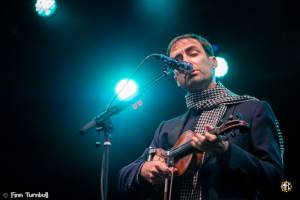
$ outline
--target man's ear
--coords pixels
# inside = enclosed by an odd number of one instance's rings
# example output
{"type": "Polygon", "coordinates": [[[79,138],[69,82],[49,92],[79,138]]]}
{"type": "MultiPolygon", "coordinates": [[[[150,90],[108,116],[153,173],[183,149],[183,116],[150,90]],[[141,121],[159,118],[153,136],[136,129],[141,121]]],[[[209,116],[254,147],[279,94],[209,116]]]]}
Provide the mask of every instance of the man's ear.
{"type": "Polygon", "coordinates": [[[218,64],[217,60],[215,56],[210,56],[209,59],[211,63],[213,68],[215,69],[216,68],[218,64]]]}

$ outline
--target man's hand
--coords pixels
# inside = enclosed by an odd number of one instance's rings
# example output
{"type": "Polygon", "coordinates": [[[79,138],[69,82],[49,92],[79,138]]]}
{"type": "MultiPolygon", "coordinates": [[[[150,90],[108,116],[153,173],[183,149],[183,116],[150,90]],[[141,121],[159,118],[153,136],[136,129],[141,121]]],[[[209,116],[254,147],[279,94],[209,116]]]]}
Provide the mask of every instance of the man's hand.
{"type": "Polygon", "coordinates": [[[141,170],[140,175],[141,176],[150,183],[154,185],[158,184],[162,184],[164,181],[164,177],[165,179],[166,175],[171,175],[173,169],[173,173],[174,172],[177,170],[174,168],[168,167],[166,164],[166,163],[159,161],[148,161],[144,163],[141,170]]]}
{"type": "Polygon", "coordinates": [[[206,132],[203,134],[195,134],[195,135],[192,139],[191,143],[193,147],[201,151],[209,153],[220,153],[224,152],[228,150],[228,141],[218,141],[218,140],[217,136],[210,133],[208,132],[214,128],[208,125],[206,127],[205,125],[206,132]]]}

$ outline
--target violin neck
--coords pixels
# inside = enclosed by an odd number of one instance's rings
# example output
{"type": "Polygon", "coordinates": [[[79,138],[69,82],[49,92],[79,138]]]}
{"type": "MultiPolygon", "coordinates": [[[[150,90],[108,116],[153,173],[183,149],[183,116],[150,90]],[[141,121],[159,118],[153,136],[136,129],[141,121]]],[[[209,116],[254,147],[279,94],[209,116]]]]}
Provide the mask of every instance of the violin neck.
{"type": "Polygon", "coordinates": [[[167,156],[175,159],[175,160],[183,157],[193,152],[194,149],[190,142],[190,140],[188,141],[182,145],[177,147],[171,148],[168,152],[167,156]]]}

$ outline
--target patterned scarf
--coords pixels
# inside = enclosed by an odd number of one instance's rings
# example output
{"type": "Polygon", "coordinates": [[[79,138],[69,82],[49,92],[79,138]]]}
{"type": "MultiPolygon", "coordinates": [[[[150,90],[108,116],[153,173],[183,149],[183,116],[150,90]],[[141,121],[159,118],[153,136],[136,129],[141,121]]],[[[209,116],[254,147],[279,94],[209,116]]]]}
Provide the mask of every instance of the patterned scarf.
{"type": "MultiPolygon", "coordinates": [[[[215,127],[219,121],[225,113],[228,105],[236,104],[252,100],[257,100],[256,98],[246,95],[241,96],[233,93],[218,82],[216,87],[207,89],[202,91],[186,94],[186,100],[187,108],[193,110],[202,111],[195,128],[195,133],[204,133],[205,131],[204,126],[208,124],[215,127]]],[[[201,186],[198,180],[199,169],[193,176],[185,177],[183,183],[181,187],[180,200],[199,200],[203,199],[201,186]]]]}

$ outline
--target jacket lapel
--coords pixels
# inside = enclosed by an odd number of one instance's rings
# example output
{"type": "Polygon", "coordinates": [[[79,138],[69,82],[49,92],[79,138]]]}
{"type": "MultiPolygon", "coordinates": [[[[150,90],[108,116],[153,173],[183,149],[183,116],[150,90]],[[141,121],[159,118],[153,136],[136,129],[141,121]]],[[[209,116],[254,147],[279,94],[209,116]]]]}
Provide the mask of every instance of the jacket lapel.
{"type": "Polygon", "coordinates": [[[184,130],[185,126],[186,123],[189,115],[189,111],[187,111],[187,112],[180,116],[178,120],[176,122],[174,127],[173,127],[168,135],[168,140],[170,145],[171,143],[172,147],[176,142],[180,135],[185,131],[187,130],[184,130]]]}

